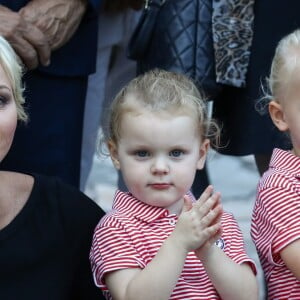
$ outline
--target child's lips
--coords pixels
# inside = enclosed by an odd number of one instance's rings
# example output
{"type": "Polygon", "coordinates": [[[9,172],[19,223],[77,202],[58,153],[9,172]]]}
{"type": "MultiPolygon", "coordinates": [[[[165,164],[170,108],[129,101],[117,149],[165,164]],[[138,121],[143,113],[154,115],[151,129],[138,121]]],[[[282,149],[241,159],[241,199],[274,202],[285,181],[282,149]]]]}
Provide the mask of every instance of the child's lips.
{"type": "Polygon", "coordinates": [[[150,184],[151,187],[155,189],[162,190],[170,188],[171,184],[169,183],[154,183],[150,184]]]}

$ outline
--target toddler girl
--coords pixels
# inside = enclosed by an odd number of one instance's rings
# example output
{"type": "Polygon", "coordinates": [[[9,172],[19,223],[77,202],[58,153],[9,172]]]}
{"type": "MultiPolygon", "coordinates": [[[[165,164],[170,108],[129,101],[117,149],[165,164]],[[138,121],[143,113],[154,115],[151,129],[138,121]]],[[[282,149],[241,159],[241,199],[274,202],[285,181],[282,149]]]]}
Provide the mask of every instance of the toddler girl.
{"type": "Polygon", "coordinates": [[[197,202],[189,191],[193,182],[196,170],[203,168],[210,142],[216,134],[213,124],[208,118],[204,101],[192,81],[182,75],[164,71],[153,70],[132,80],[116,97],[112,104],[108,127],[105,138],[114,165],[122,174],[129,192],[117,191],[112,210],[99,223],[95,231],[90,257],[95,281],[97,286],[101,287],[107,299],[198,299],[257,299],[257,287],[254,262],[246,255],[241,232],[234,218],[223,211],[220,201],[220,193],[214,193],[212,186],[208,186],[197,202]]]}
{"type": "Polygon", "coordinates": [[[268,170],[263,175],[258,186],[257,197],[253,211],[251,231],[251,235],[258,252],[264,272],[268,289],[268,299],[300,299],[300,31],[297,30],[282,39],[278,45],[273,59],[269,81],[270,95],[266,97],[271,100],[268,106],[270,115],[276,127],[282,132],[286,132],[291,141],[291,151],[285,151],[278,149],[274,149],[268,170]]]}

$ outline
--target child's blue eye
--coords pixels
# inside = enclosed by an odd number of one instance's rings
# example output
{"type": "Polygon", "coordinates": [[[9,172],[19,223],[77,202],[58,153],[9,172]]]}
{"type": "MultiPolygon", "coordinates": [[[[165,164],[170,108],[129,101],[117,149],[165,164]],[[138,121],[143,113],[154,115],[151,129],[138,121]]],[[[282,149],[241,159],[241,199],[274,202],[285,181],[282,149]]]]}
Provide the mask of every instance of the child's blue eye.
{"type": "Polygon", "coordinates": [[[149,152],[144,150],[139,150],[141,151],[136,151],[135,155],[139,157],[145,157],[149,156],[149,152]]]}
{"type": "Polygon", "coordinates": [[[183,151],[181,150],[175,149],[177,150],[173,150],[170,152],[170,156],[174,157],[178,157],[183,154],[183,151]]]}

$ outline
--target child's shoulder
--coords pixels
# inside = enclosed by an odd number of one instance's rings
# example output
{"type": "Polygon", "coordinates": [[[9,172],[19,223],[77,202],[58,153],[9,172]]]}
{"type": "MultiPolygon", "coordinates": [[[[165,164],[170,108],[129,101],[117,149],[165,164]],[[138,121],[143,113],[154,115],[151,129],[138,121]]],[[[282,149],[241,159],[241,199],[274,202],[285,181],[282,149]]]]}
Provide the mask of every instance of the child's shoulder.
{"type": "Polygon", "coordinates": [[[259,181],[258,190],[266,189],[271,188],[287,188],[289,189],[293,183],[294,179],[294,176],[290,173],[285,170],[278,169],[274,168],[270,168],[263,174],[259,181]]]}
{"type": "Polygon", "coordinates": [[[134,217],[128,214],[123,213],[118,210],[112,209],[112,210],[106,213],[101,219],[97,226],[98,227],[122,227],[127,226],[131,224],[134,224],[134,217]]]}

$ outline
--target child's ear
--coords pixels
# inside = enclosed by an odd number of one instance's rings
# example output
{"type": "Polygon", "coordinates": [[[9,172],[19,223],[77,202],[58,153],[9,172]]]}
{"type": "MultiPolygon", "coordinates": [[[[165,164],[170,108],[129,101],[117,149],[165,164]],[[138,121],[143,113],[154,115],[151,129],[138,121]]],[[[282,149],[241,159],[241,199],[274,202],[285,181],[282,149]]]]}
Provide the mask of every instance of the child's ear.
{"type": "Polygon", "coordinates": [[[275,126],[281,131],[286,131],[289,129],[288,125],[285,120],[284,112],[281,104],[273,100],[269,102],[269,113],[272,120],[275,126]]]}
{"type": "Polygon", "coordinates": [[[115,167],[115,168],[119,170],[120,169],[120,165],[118,157],[117,145],[111,140],[109,140],[107,144],[111,159],[115,167]]]}
{"type": "Polygon", "coordinates": [[[201,147],[200,148],[199,155],[199,159],[197,163],[197,167],[199,170],[203,169],[206,159],[208,150],[209,150],[210,145],[210,141],[207,139],[205,139],[202,143],[201,147]]]}

